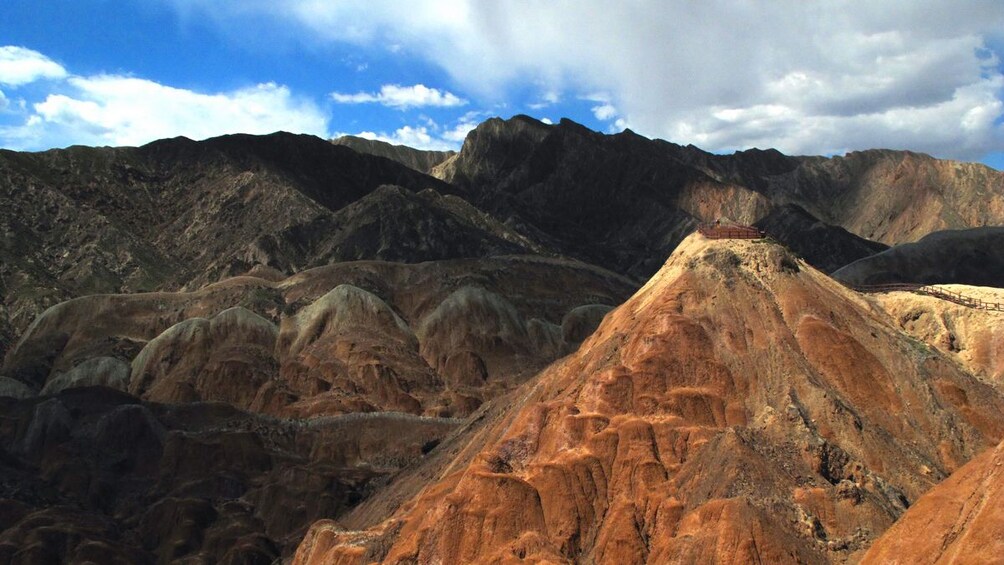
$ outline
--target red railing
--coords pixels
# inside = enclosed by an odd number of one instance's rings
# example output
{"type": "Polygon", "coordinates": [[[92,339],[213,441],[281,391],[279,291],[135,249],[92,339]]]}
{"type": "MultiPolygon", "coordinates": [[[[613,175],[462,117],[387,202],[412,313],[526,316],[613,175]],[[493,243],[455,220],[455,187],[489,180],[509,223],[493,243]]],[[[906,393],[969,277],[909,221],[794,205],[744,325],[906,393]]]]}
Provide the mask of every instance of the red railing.
{"type": "Polygon", "coordinates": [[[890,284],[866,285],[845,285],[853,290],[864,293],[880,293],[896,291],[902,291],[934,297],[961,305],[966,307],[991,311],[1004,311],[1004,304],[996,302],[989,302],[947,289],[941,288],[936,286],[906,283],[894,283],[890,284]]]}
{"type": "Polygon", "coordinates": [[[763,231],[751,226],[735,225],[705,224],[698,225],[698,232],[705,237],[709,239],[760,239],[766,235],[763,231]]]}

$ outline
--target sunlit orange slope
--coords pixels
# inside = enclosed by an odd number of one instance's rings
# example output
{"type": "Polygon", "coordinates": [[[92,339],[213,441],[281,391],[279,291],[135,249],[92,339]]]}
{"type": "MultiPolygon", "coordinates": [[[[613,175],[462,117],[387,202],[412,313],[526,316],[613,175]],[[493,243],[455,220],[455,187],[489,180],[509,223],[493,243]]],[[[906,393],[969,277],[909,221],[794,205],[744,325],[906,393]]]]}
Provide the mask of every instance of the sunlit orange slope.
{"type": "Polygon", "coordinates": [[[525,385],[509,408],[488,425],[488,440],[469,464],[450,466],[394,514],[362,531],[346,531],[332,521],[316,523],[299,547],[295,563],[654,563],[687,562],[748,563],[817,563],[853,561],[922,494],[1004,435],[1004,397],[934,350],[901,332],[883,311],[766,241],[710,241],[693,234],[680,246],[654,278],[629,301],[611,313],[578,352],[551,366],[525,385]]]}

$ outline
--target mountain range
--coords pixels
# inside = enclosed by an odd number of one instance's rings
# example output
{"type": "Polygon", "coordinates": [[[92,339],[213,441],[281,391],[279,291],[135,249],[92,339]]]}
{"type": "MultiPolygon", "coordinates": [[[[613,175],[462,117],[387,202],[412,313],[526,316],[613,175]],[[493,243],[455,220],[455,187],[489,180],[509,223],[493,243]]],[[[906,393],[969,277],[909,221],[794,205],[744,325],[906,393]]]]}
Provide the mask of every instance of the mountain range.
{"type": "Polygon", "coordinates": [[[1004,440],[1004,353],[997,338],[1004,315],[903,292],[864,295],[855,290],[876,283],[937,284],[1002,303],[991,288],[1004,286],[1004,174],[989,168],[902,151],[870,150],[837,157],[797,157],[759,148],[723,156],[626,132],[602,135],[566,119],[553,125],[518,116],[488,120],[470,132],[460,152],[430,152],[357,138],[324,139],[284,133],[162,140],[136,148],[74,147],[37,153],[0,152],[0,405],[0,556],[10,562],[207,563],[647,562],[877,562],[897,553],[924,520],[973,535],[943,555],[966,555],[1003,521],[989,510],[957,522],[939,516],[928,498],[997,500],[996,475],[984,452],[1004,440]],[[758,241],[708,240],[693,230],[708,223],[755,225],[767,235],[758,241]]]}

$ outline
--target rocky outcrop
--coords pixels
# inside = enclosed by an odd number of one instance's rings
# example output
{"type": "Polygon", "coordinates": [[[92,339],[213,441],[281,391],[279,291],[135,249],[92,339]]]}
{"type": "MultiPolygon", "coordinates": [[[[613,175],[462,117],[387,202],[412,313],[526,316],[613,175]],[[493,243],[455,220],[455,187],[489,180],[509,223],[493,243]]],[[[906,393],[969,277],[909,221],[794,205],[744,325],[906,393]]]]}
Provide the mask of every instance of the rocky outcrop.
{"type": "Polygon", "coordinates": [[[1004,227],[988,227],[968,230],[954,230],[932,233],[915,242],[899,245],[881,253],[861,259],[842,268],[833,273],[834,278],[848,284],[859,285],[897,283],[937,284],[950,283],[981,286],[1004,287],[1004,227]]]}
{"type": "Polygon", "coordinates": [[[595,330],[604,318],[615,307],[601,304],[590,304],[576,307],[568,312],[562,320],[561,333],[563,341],[569,344],[579,344],[586,340],[595,330]]]}
{"type": "MultiPolygon", "coordinates": [[[[1004,388],[1004,342],[1001,338],[1004,333],[1004,312],[965,307],[936,297],[907,292],[889,292],[872,295],[874,301],[891,316],[896,325],[915,338],[936,348],[941,352],[957,361],[970,372],[1004,388]]],[[[938,285],[943,289],[987,302],[1004,304],[1004,290],[996,288],[978,287],[963,285],[938,285]]]]}
{"type": "Polygon", "coordinates": [[[442,194],[432,189],[426,189],[417,194],[401,187],[384,185],[335,213],[314,218],[305,223],[293,225],[278,233],[263,235],[237,254],[229,272],[240,272],[253,265],[267,265],[283,272],[295,272],[311,266],[363,259],[411,262],[531,253],[552,255],[556,253],[479,210],[458,196],[442,194]]]}
{"type": "Polygon", "coordinates": [[[0,397],[14,398],[19,399],[27,398],[34,395],[32,389],[20,381],[5,377],[0,377],[0,397]]]}
{"type": "Polygon", "coordinates": [[[619,302],[633,289],[631,283],[611,273],[578,262],[530,256],[408,264],[373,262],[338,263],[277,281],[257,276],[235,277],[193,292],[87,296],[54,306],[36,320],[8,356],[3,371],[36,391],[54,392],[68,386],[122,386],[114,367],[140,363],[129,389],[148,398],[164,401],[218,400],[256,411],[306,416],[343,413],[358,410],[390,410],[447,415],[467,414],[483,401],[502,392],[566,351],[558,324],[571,309],[585,301],[619,302]],[[473,282],[509,303],[522,327],[523,360],[495,361],[505,358],[506,343],[485,341],[468,355],[463,352],[432,367],[421,357],[415,333],[457,290],[473,282]],[[477,376],[484,362],[494,378],[467,382],[463,393],[447,383],[455,377],[477,376]],[[372,306],[397,317],[395,323],[385,328],[364,313],[372,306]],[[287,341],[255,331],[277,323],[287,341]],[[307,321],[316,315],[318,320],[336,319],[332,326],[307,321]],[[321,334],[299,333],[301,326],[321,334]],[[363,400],[360,389],[374,392],[363,400]],[[391,386],[378,394],[375,387],[391,386]]]}
{"type": "Polygon", "coordinates": [[[839,226],[861,237],[891,245],[913,242],[933,232],[1004,224],[1004,174],[981,164],[941,160],[919,153],[875,149],[848,153],[844,156],[799,158],[799,166],[785,173],[768,176],[765,191],[775,202],[795,202],[825,223],[839,226]]]}
{"type": "Polygon", "coordinates": [[[615,135],[602,135],[567,120],[551,127],[521,115],[507,120],[488,120],[470,133],[459,154],[439,167],[437,176],[466,189],[472,202],[500,218],[505,218],[539,240],[550,237],[563,252],[646,280],[697,222],[726,218],[749,224],[775,212],[768,220],[786,243],[802,243],[802,254],[815,266],[829,272],[875,247],[872,241],[890,245],[914,241],[933,231],[1004,224],[1004,174],[981,165],[939,160],[910,152],[879,150],[850,153],[842,157],[788,157],[774,150],[750,150],[728,155],[712,155],[697,148],[646,139],[629,131],[615,135]]]}
{"type": "Polygon", "coordinates": [[[148,342],[173,325],[189,318],[212,316],[228,308],[244,305],[271,319],[277,319],[282,305],[282,295],[274,290],[274,284],[260,278],[241,277],[205,287],[195,292],[161,293],[143,293],[131,295],[90,295],[71,300],[52,306],[35,319],[7,355],[2,370],[8,375],[40,388],[52,377],[68,371],[88,359],[96,357],[110,357],[130,362],[148,342]]]}
{"type": "Polygon", "coordinates": [[[502,297],[478,287],[467,286],[454,292],[423,320],[419,333],[422,343],[422,354],[431,366],[441,369],[453,364],[459,355],[473,360],[468,363],[485,368],[485,378],[496,377],[501,373],[511,372],[524,363],[532,348],[526,322],[509,302],[502,297]]]}
{"type": "Polygon", "coordinates": [[[468,462],[441,467],[437,480],[390,516],[361,531],[342,529],[330,522],[318,523],[299,546],[295,563],[487,562],[524,559],[554,562],[683,562],[710,557],[717,562],[839,562],[855,559],[927,490],[1004,435],[998,412],[1004,408],[1004,396],[932,349],[920,350],[881,314],[851,292],[777,246],[766,242],[710,241],[692,235],[638,294],[608,315],[579,351],[548,368],[509,398],[503,410],[469,436],[477,455],[454,451],[454,459],[468,462]]]}
{"type": "Polygon", "coordinates": [[[60,373],[48,379],[40,394],[54,394],[66,389],[93,386],[103,386],[123,391],[128,388],[131,370],[129,364],[119,359],[108,357],[92,357],[83,362],[64,373],[60,373]]]}
{"type": "Polygon", "coordinates": [[[412,330],[382,299],[371,293],[343,283],[296,314],[283,320],[277,351],[282,366],[281,377],[283,384],[299,396],[310,399],[290,409],[309,415],[323,405],[325,412],[361,412],[384,410],[421,414],[432,407],[443,387],[439,376],[426,365],[418,354],[419,344],[412,330]]]}
{"type": "MultiPolygon", "coordinates": [[[[644,280],[697,222],[695,217],[680,207],[684,199],[693,210],[717,211],[717,206],[699,206],[700,198],[686,189],[693,184],[722,185],[705,174],[674,159],[671,145],[646,139],[629,132],[611,136],[599,134],[567,120],[551,127],[523,115],[506,120],[488,120],[469,134],[459,155],[436,174],[468,192],[474,204],[541,240],[553,240],[565,253],[644,280]]],[[[751,198],[750,205],[755,207],[757,199],[751,198]]]]}
{"type": "Polygon", "coordinates": [[[1000,535],[1004,525],[1004,442],[995,448],[991,448],[955,472],[947,479],[920,498],[869,550],[862,560],[863,564],[999,563],[1004,552],[1004,542],[1000,535]]]}
{"type": "Polygon", "coordinates": [[[130,392],[145,399],[167,403],[210,401],[226,402],[234,406],[245,409],[249,408],[263,386],[277,377],[278,367],[273,355],[278,334],[277,328],[269,321],[241,307],[234,307],[221,312],[210,319],[192,318],[174,325],[146,344],[132,362],[129,384],[130,392]]]}

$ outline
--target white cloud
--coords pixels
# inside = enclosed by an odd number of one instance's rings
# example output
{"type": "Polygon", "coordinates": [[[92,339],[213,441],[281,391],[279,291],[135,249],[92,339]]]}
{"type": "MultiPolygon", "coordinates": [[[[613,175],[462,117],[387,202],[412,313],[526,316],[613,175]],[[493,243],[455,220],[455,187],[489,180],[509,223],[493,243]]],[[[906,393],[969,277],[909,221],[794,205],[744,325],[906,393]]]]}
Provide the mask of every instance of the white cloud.
{"type": "Polygon", "coordinates": [[[604,103],[609,103],[612,99],[611,94],[605,92],[596,91],[592,92],[588,92],[583,94],[577,97],[581,100],[604,103]]]}
{"type": "Polygon", "coordinates": [[[603,105],[596,106],[591,109],[596,119],[603,121],[607,121],[619,115],[617,110],[612,104],[601,104],[603,105]]]}
{"type": "Polygon", "coordinates": [[[528,88],[573,94],[608,93],[597,106],[611,105],[619,111],[618,118],[642,133],[719,150],[761,145],[796,153],[818,153],[840,148],[883,146],[924,150],[943,156],[973,158],[1004,147],[1001,126],[1001,63],[990,49],[999,48],[1004,15],[999,3],[991,0],[818,1],[787,0],[765,3],[706,0],[702,2],[635,1],[611,3],[604,0],[537,2],[530,0],[415,0],[386,2],[290,0],[279,5],[263,0],[169,0],[212,15],[225,26],[235,14],[266,13],[321,42],[345,42],[376,47],[395,44],[403,54],[421,57],[441,67],[467,91],[485,99],[505,99],[506,93],[528,88]]]}
{"type": "Polygon", "coordinates": [[[352,94],[334,92],[330,95],[335,102],[346,104],[375,103],[402,110],[417,107],[455,107],[464,105],[468,102],[449,92],[427,87],[421,84],[410,86],[391,85],[383,85],[378,93],[369,93],[363,92],[352,94]]]}
{"type": "Polygon", "coordinates": [[[448,141],[456,143],[462,143],[470,132],[477,127],[478,123],[471,121],[462,121],[452,128],[442,133],[442,138],[448,141]]]}
{"type": "Polygon", "coordinates": [[[548,90],[543,93],[538,101],[527,105],[531,109],[537,110],[557,104],[561,101],[561,97],[560,93],[554,90],[548,90]]]}
{"type": "Polygon", "coordinates": [[[149,80],[112,75],[72,77],[66,81],[66,93],[51,94],[35,105],[23,125],[4,128],[0,133],[0,144],[19,149],[33,149],[74,144],[107,145],[137,145],[157,139],[182,135],[198,139],[230,133],[269,133],[280,130],[325,136],[327,132],[327,117],[314,103],[294,98],[286,86],[268,83],[230,92],[207,94],[165,86],[149,80]]]}
{"type": "Polygon", "coordinates": [[[0,90],[0,111],[2,111],[6,109],[9,105],[9,101],[6,97],[2,90],[0,90]]]}
{"type": "MultiPolygon", "coordinates": [[[[417,149],[428,150],[456,150],[456,145],[434,136],[426,126],[413,127],[405,125],[391,134],[365,131],[351,135],[367,139],[381,141],[397,145],[403,145],[417,149]]],[[[335,137],[347,134],[339,133],[335,137]]]]}
{"type": "Polygon", "coordinates": [[[5,84],[11,86],[18,86],[34,82],[41,79],[58,79],[66,76],[66,70],[60,65],[37,51],[17,46],[0,46],[0,84],[5,84]]]}
{"type": "Polygon", "coordinates": [[[458,119],[452,127],[442,132],[440,136],[442,139],[453,144],[453,149],[458,149],[469,133],[474,129],[485,119],[491,116],[491,112],[477,110],[473,110],[467,112],[458,119]]]}
{"type": "MultiPolygon", "coordinates": [[[[451,127],[443,127],[430,118],[423,116],[419,118],[426,124],[420,126],[406,125],[396,130],[392,133],[368,131],[352,134],[362,138],[381,141],[397,145],[403,145],[418,149],[439,151],[456,150],[460,148],[468,133],[478,125],[477,119],[485,114],[478,111],[470,111],[463,116],[451,127]]],[[[335,137],[348,134],[338,132],[335,137]]]]}

